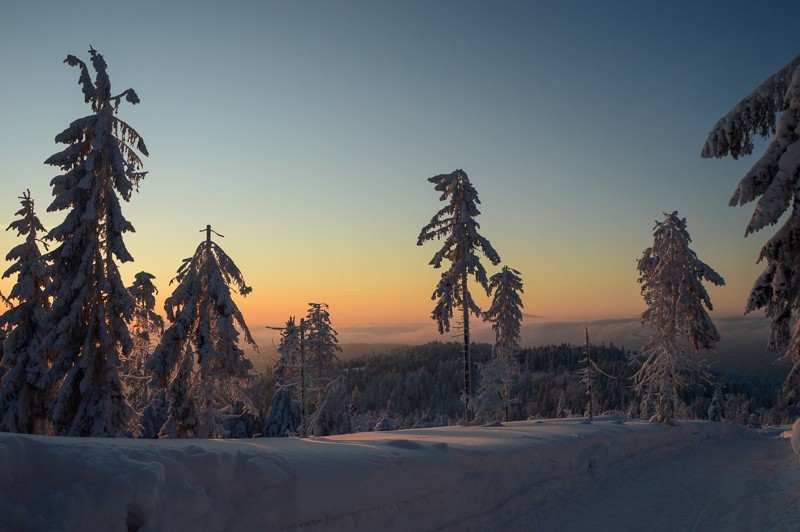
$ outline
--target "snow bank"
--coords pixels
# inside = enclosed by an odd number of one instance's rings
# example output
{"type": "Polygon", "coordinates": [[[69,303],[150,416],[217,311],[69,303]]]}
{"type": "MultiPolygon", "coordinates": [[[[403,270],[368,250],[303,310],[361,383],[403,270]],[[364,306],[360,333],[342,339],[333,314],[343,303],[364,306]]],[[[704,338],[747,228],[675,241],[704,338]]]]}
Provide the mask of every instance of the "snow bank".
{"type": "MultiPolygon", "coordinates": [[[[9,529],[76,530],[248,530],[260,529],[305,530],[501,529],[526,515],[533,524],[547,517],[547,505],[571,493],[591,486],[610,473],[643,465],[717,439],[760,439],[756,432],[728,424],[685,422],[675,427],[600,418],[587,425],[573,419],[508,423],[500,426],[435,428],[302,439],[286,438],[235,440],[131,440],[58,438],[0,434],[0,514],[9,529]]],[[[799,429],[796,423],[793,444],[799,429]]]]}

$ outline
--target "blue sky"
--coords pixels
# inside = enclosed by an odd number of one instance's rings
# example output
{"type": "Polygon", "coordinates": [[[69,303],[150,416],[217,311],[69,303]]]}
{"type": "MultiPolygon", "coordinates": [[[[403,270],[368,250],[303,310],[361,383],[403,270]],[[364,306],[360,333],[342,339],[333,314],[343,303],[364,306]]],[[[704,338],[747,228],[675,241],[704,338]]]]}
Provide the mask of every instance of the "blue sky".
{"type": "MultiPolygon", "coordinates": [[[[428,324],[427,336],[436,337],[429,298],[439,274],[426,265],[435,246],[415,247],[417,233],[439,206],[428,176],[464,168],[483,200],[482,229],[507,264],[524,272],[527,312],[553,320],[634,316],[643,310],[634,264],[651,241],[653,221],[672,209],[686,217],[696,253],[725,277],[729,285],[710,290],[719,315],[741,314],[748,291],[760,270],[754,260],[769,231],[742,238],[753,206],[731,208],[726,203],[750,161],[702,160],[699,155],[708,130],[738,101],[797,54],[797,2],[353,2],[74,2],[19,2],[5,7],[0,26],[0,188],[0,219],[12,221],[20,191],[30,187],[47,228],[61,222],[64,214],[44,214],[55,170],[41,163],[60,148],[51,139],[73,120],[89,112],[77,85],[77,71],[60,63],[68,53],[86,59],[89,44],[105,55],[114,89],[135,88],[143,103],[123,108],[120,115],[142,134],[151,150],[141,191],[123,210],[138,232],[126,239],[137,263],[123,267],[124,276],[143,269],[156,275],[162,299],[181,260],[192,253],[207,222],[226,237],[219,243],[237,262],[255,292],[241,304],[252,329],[305,311],[307,301],[327,301],[340,328],[374,325],[386,340],[385,325],[428,324]]],[[[0,250],[15,244],[14,234],[0,236],[0,250]]]]}

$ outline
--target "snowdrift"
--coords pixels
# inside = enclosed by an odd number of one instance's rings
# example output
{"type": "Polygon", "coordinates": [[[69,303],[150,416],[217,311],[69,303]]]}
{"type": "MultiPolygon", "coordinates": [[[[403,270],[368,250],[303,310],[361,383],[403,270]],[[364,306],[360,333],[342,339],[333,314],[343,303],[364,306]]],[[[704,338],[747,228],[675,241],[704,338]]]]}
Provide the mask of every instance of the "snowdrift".
{"type": "Polygon", "coordinates": [[[0,434],[0,516],[8,529],[63,530],[332,530],[531,529],[548,517],[548,506],[567,495],[591,488],[611,473],[634,468],[721,439],[740,441],[763,437],[749,429],[720,423],[682,422],[677,428],[601,417],[588,425],[574,419],[518,422],[498,426],[434,428],[302,439],[288,438],[233,440],[140,440],[63,438],[0,434]]]}

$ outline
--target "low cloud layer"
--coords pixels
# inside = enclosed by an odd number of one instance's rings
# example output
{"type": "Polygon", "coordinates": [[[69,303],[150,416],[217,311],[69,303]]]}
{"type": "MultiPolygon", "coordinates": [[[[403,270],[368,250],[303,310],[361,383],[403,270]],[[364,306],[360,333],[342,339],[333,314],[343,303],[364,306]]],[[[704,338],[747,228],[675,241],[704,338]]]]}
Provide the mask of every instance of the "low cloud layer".
{"type": "MultiPolygon", "coordinates": [[[[713,318],[722,338],[715,352],[704,355],[708,361],[725,369],[772,378],[786,375],[788,371],[787,364],[776,363],[779,354],[769,352],[765,349],[770,321],[758,316],[730,316],[713,318]]],[[[569,343],[575,345],[582,345],[585,341],[585,329],[588,328],[591,344],[612,344],[631,350],[640,350],[650,332],[641,326],[638,316],[584,320],[551,320],[526,315],[521,331],[523,346],[569,343]]],[[[398,345],[419,344],[435,340],[442,341],[462,341],[462,331],[455,324],[447,334],[439,335],[435,323],[431,320],[426,322],[394,324],[367,324],[337,327],[340,342],[345,348],[345,357],[373,352],[386,352],[398,345]]],[[[277,331],[260,330],[256,329],[254,335],[260,347],[260,353],[250,355],[257,366],[271,365],[278,358],[275,351],[279,338],[277,331]]],[[[476,321],[471,327],[471,338],[477,342],[492,343],[495,337],[490,324],[476,321]]]]}

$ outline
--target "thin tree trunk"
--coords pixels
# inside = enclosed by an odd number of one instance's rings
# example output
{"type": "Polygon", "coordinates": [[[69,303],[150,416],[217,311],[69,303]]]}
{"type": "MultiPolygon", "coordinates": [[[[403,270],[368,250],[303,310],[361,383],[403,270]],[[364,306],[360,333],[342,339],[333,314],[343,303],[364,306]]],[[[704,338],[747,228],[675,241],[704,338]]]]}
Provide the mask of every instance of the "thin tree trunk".
{"type": "Polygon", "coordinates": [[[592,365],[588,332],[588,327],[585,328],[586,340],[586,353],[587,375],[588,412],[588,419],[591,423],[593,419],[593,393],[592,365]]]}
{"type": "Polygon", "coordinates": [[[470,416],[470,395],[472,390],[470,346],[469,319],[469,313],[467,283],[467,275],[466,272],[462,274],[462,300],[463,320],[464,342],[464,360],[465,382],[465,422],[471,421],[470,416]]]}
{"type": "Polygon", "coordinates": [[[301,363],[300,361],[301,379],[301,428],[300,432],[301,436],[306,436],[306,388],[305,367],[304,344],[304,330],[305,328],[304,319],[301,318],[300,323],[300,355],[301,363]]]}

